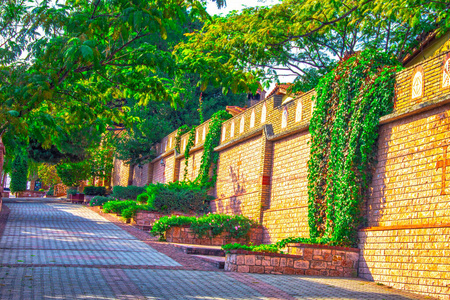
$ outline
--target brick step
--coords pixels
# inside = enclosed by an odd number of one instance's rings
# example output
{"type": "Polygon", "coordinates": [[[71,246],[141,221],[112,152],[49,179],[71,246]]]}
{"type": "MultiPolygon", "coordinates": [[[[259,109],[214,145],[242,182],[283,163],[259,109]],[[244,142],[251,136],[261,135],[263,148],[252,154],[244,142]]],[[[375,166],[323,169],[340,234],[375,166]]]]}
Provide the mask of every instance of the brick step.
{"type": "Polygon", "coordinates": [[[219,269],[224,269],[225,261],[225,257],[218,256],[202,255],[191,255],[198,258],[205,262],[206,262],[219,269]]]}
{"type": "Polygon", "coordinates": [[[184,244],[171,244],[180,249],[185,253],[188,254],[197,255],[212,256],[221,257],[225,257],[225,253],[221,248],[220,246],[206,246],[202,245],[184,244]]]}

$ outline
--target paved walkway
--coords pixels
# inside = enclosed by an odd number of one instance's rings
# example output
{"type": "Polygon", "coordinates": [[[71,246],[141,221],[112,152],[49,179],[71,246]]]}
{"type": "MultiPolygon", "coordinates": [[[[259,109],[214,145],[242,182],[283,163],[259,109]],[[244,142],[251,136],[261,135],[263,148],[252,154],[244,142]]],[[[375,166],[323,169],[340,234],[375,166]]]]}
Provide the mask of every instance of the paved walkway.
{"type": "Polygon", "coordinates": [[[200,263],[197,270],[184,254],[167,250],[164,246],[145,242],[98,214],[80,205],[45,200],[9,201],[5,199],[5,203],[10,212],[0,243],[0,299],[257,299],[424,299],[382,287],[372,283],[360,280],[297,276],[285,276],[250,274],[243,274],[207,271],[200,263]]]}

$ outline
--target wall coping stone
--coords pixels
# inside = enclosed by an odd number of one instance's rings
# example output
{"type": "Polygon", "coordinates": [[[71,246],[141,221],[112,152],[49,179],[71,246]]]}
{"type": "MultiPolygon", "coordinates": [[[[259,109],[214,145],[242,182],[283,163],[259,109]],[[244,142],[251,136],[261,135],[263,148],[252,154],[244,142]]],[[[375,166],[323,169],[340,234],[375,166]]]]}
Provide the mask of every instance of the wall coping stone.
{"type": "Polygon", "coordinates": [[[436,224],[427,224],[409,225],[405,225],[385,226],[371,227],[363,228],[359,230],[360,232],[373,231],[397,230],[417,229],[436,228],[445,228],[450,227],[450,223],[440,223],[436,224]]]}

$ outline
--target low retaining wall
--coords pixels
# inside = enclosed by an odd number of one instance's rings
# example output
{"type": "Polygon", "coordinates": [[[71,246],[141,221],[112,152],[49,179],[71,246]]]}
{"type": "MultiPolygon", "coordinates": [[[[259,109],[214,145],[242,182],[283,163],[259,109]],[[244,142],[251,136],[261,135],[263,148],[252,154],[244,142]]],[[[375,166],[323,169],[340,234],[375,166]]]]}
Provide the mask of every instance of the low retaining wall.
{"type": "Polygon", "coordinates": [[[10,194],[10,192],[1,192],[1,197],[4,198],[9,198],[10,194]]]}
{"type": "Polygon", "coordinates": [[[242,238],[238,239],[228,237],[229,233],[225,232],[213,238],[205,237],[200,238],[195,235],[189,227],[173,227],[166,231],[165,237],[167,242],[179,243],[186,244],[209,245],[221,246],[226,244],[233,243],[247,244],[251,243],[255,245],[258,245],[262,243],[262,227],[252,228],[246,238],[242,238]]]}
{"type": "Polygon", "coordinates": [[[157,212],[145,211],[139,211],[134,218],[133,225],[137,226],[139,229],[144,230],[151,230],[154,223],[162,217],[167,216],[171,216],[175,215],[182,216],[193,216],[193,214],[188,214],[180,212],[174,212],[170,214],[165,214],[157,212]]]}
{"type": "Polygon", "coordinates": [[[231,250],[226,255],[225,270],[233,272],[253,273],[311,275],[319,276],[340,277],[357,277],[357,272],[359,257],[359,249],[353,248],[332,247],[300,244],[291,244],[287,247],[296,254],[283,254],[275,253],[255,252],[240,250],[231,250]]]}
{"type": "Polygon", "coordinates": [[[46,193],[45,192],[33,191],[20,191],[16,193],[16,197],[19,198],[25,197],[42,198],[44,197],[46,193]]]}

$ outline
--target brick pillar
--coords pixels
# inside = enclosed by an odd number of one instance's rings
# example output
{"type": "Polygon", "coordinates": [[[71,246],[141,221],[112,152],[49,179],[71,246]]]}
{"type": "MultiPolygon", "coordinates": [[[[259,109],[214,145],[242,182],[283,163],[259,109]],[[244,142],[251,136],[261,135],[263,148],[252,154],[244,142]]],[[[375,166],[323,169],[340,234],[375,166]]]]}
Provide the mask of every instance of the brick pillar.
{"type": "Polygon", "coordinates": [[[270,203],[271,183],[272,168],[273,158],[273,143],[267,139],[271,132],[271,128],[266,127],[263,132],[262,139],[262,145],[260,163],[260,174],[261,186],[259,194],[260,198],[260,213],[259,220],[262,225],[264,214],[264,210],[269,208],[270,203]]]}
{"type": "Polygon", "coordinates": [[[172,182],[178,181],[181,176],[179,176],[180,168],[180,167],[181,160],[176,157],[180,154],[176,152],[178,151],[174,151],[174,164],[172,177],[166,177],[168,178],[172,178],[172,182]]]}

